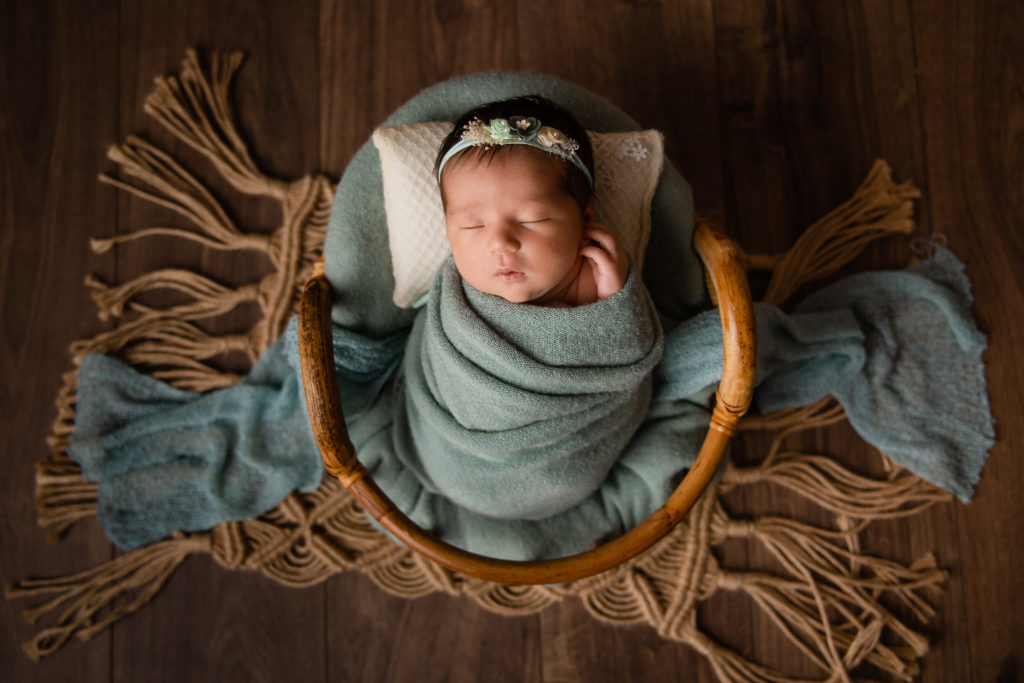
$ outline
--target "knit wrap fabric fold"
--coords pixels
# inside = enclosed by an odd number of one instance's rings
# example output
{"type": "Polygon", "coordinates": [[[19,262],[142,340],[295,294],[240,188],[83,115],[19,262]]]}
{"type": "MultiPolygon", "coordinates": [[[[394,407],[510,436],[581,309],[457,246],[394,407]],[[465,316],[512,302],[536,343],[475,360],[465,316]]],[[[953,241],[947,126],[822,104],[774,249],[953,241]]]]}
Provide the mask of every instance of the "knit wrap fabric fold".
{"type": "Polygon", "coordinates": [[[413,325],[398,385],[403,395],[396,405],[398,458],[422,480],[426,488],[477,514],[505,519],[541,519],[573,507],[598,488],[644,418],[650,399],[650,373],[662,354],[662,338],[656,311],[638,277],[632,275],[621,292],[591,306],[566,309],[514,304],[474,289],[462,280],[450,259],[436,280],[426,312],[413,325]]]}

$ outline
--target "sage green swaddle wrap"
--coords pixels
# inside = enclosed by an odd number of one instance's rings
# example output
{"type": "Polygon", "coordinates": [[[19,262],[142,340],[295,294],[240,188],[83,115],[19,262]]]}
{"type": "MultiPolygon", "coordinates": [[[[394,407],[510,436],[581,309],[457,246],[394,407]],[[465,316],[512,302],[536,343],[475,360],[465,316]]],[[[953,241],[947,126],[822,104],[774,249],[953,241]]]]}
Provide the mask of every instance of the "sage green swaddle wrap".
{"type": "Polygon", "coordinates": [[[662,355],[662,335],[653,304],[639,279],[632,276],[620,293],[590,306],[561,309],[511,303],[465,284],[450,259],[435,283],[427,309],[412,329],[399,381],[403,410],[396,410],[395,456],[416,472],[426,487],[469,511],[501,518],[535,519],[547,517],[574,506],[596,490],[644,418],[651,396],[651,371],[662,355]]]}
{"type": "Polygon", "coordinates": [[[466,285],[450,259],[435,280],[428,302],[413,325],[402,364],[377,402],[346,419],[360,458],[395,503],[421,525],[453,543],[476,552],[517,559],[562,555],[585,549],[601,536],[618,534],[636,524],[660,504],[691,461],[708,422],[705,407],[683,401],[665,401],[652,408],[652,374],[663,353],[663,336],[654,303],[632,269],[625,285],[616,295],[588,306],[562,309],[512,303],[466,285]]]}

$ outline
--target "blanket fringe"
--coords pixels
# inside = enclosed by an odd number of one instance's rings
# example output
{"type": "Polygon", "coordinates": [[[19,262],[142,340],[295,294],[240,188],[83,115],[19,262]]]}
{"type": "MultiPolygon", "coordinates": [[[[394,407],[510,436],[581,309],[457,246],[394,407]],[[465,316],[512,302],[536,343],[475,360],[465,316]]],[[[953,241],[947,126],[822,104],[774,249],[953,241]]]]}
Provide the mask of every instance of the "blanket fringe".
{"type": "Polygon", "coordinates": [[[269,177],[260,172],[250,156],[246,145],[238,131],[229,97],[232,78],[244,59],[243,52],[212,53],[209,79],[204,72],[194,49],[188,49],[180,76],[157,77],[156,88],[145,102],[144,111],[156,119],[179,138],[207,157],[223,177],[239,190],[249,194],[264,195],[283,200],[288,190],[287,183],[269,177]]]}
{"type": "Polygon", "coordinates": [[[25,651],[36,661],[58,649],[73,635],[86,640],[148,603],[162,588],[170,576],[189,554],[208,548],[208,536],[185,537],[177,533],[173,538],[118,557],[94,568],[65,577],[53,579],[28,579],[8,588],[6,592],[8,598],[53,596],[49,601],[24,612],[25,619],[33,623],[42,617],[61,612],[55,625],[40,630],[33,639],[24,644],[25,651]]]}
{"type": "Polygon", "coordinates": [[[48,460],[37,462],[37,484],[36,501],[39,525],[49,527],[48,540],[53,541],[59,540],[70,526],[79,521],[96,514],[97,496],[97,484],[82,481],[80,466],[66,455],[62,454],[48,460]]]}
{"type": "Polygon", "coordinates": [[[92,277],[87,280],[104,320],[119,317],[128,309],[141,315],[137,319],[74,349],[77,362],[85,353],[121,351],[130,363],[176,367],[156,375],[180,388],[203,391],[232,384],[238,375],[221,373],[201,362],[228,351],[244,351],[253,362],[281,333],[293,311],[295,291],[316,262],[325,235],[334,187],[324,176],[307,176],[288,183],[265,175],[256,167],[239,133],[228,102],[231,80],[242,60],[241,53],[212,55],[209,79],[202,70],[196,52],[189,49],[179,77],[157,78],[155,90],[146,101],[145,110],[184,142],[203,154],[225,179],[239,192],[270,197],[280,202],[282,217],[280,226],[271,233],[241,232],[212,193],[167,153],[139,137],[131,136],[122,144],[112,147],[107,155],[121,167],[122,173],[150,187],[152,191],[105,174],[100,180],[186,217],[198,230],[159,226],[92,241],[93,250],[102,253],[121,243],[157,236],[167,236],[193,241],[212,249],[248,250],[266,254],[274,271],[259,281],[229,288],[196,273],[172,269],[155,270],[113,288],[92,277]],[[224,314],[243,303],[258,303],[263,314],[247,335],[209,335],[182,323],[224,314]],[[187,303],[158,310],[139,304],[136,297],[155,290],[172,290],[189,298],[187,303]]]}
{"type": "Polygon", "coordinates": [[[695,627],[687,636],[687,642],[699,652],[707,658],[719,681],[723,683],[810,683],[812,682],[793,678],[751,661],[733,650],[719,645],[701,631],[695,627]]]}
{"type": "Polygon", "coordinates": [[[191,320],[219,315],[228,312],[242,303],[259,301],[259,286],[253,284],[245,285],[232,289],[219,284],[197,273],[179,269],[163,269],[154,271],[117,286],[108,286],[95,276],[87,277],[86,284],[93,289],[92,297],[99,309],[99,316],[101,320],[119,317],[124,313],[125,304],[130,304],[131,308],[142,313],[153,314],[155,310],[131,301],[142,293],[158,289],[175,290],[188,296],[194,303],[174,308],[174,317],[191,320]]]}
{"type": "Polygon", "coordinates": [[[893,183],[891,167],[883,160],[876,160],[865,179],[851,198],[817,221],[804,231],[791,248],[780,256],[750,255],[746,257],[748,268],[772,268],[774,272],[763,299],[767,303],[779,305],[788,299],[801,285],[826,277],[857,256],[869,243],[887,235],[911,233],[915,228],[912,199],[920,197],[920,192],[910,180],[899,184],[893,183]]]}
{"type": "Polygon", "coordinates": [[[756,481],[774,483],[801,495],[823,508],[839,515],[876,520],[913,514],[939,502],[951,502],[952,496],[901,468],[892,468],[887,479],[881,480],[858,474],[841,466],[832,458],[819,455],[794,452],[776,453],[771,461],[752,468],[731,468],[724,476],[723,485],[728,486],[756,481]]]}
{"type": "Polygon", "coordinates": [[[843,619],[854,620],[854,612],[870,613],[903,638],[922,655],[927,641],[910,630],[880,605],[877,596],[883,593],[890,595],[912,611],[919,620],[923,621],[932,616],[932,609],[921,597],[918,591],[923,588],[936,586],[946,579],[946,573],[935,568],[934,559],[926,556],[908,567],[895,562],[848,550],[840,543],[848,534],[860,532],[860,525],[843,531],[833,531],[789,519],[774,517],[763,517],[753,520],[728,520],[724,530],[727,537],[750,537],[760,542],[780,563],[789,575],[804,580],[807,599],[813,598],[820,606],[822,625],[827,626],[824,603],[838,611],[843,619]]]}

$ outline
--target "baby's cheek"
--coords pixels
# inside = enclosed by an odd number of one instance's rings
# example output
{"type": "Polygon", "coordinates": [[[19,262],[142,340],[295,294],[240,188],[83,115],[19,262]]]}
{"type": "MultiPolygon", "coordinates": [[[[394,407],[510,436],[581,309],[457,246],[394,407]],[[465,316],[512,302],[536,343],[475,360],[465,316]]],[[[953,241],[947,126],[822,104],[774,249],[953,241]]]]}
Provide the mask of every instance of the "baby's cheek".
{"type": "Polygon", "coordinates": [[[468,271],[467,266],[469,262],[466,257],[463,250],[459,249],[456,244],[452,244],[452,257],[457,270],[463,278],[468,280],[471,274],[468,271]]]}
{"type": "Polygon", "coordinates": [[[455,239],[449,239],[449,244],[453,258],[458,267],[467,262],[467,255],[468,249],[463,240],[457,238],[455,239]]]}

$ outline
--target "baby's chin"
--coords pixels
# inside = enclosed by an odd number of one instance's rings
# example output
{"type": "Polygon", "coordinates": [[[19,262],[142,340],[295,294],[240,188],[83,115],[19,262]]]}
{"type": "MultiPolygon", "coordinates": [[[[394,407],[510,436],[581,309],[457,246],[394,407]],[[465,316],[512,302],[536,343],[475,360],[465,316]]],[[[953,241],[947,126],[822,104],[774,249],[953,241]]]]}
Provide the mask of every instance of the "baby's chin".
{"type": "Polygon", "coordinates": [[[530,293],[526,292],[508,291],[507,289],[495,288],[491,288],[491,291],[481,290],[510,302],[511,303],[526,304],[533,303],[542,298],[543,294],[534,296],[530,293]]]}
{"type": "Polygon", "coordinates": [[[525,295],[516,297],[497,294],[496,295],[512,303],[532,305],[554,308],[572,308],[572,305],[557,298],[552,296],[550,292],[533,295],[525,295]]]}
{"type": "Polygon", "coordinates": [[[511,303],[522,304],[534,304],[547,305],[543,300],[549,293],[549,290],[537,291],[532,288],[496,285],[493,283],[481,283],[482,286],[473,283],[469,283],[480,291],[503,299],[511,303]]]}

